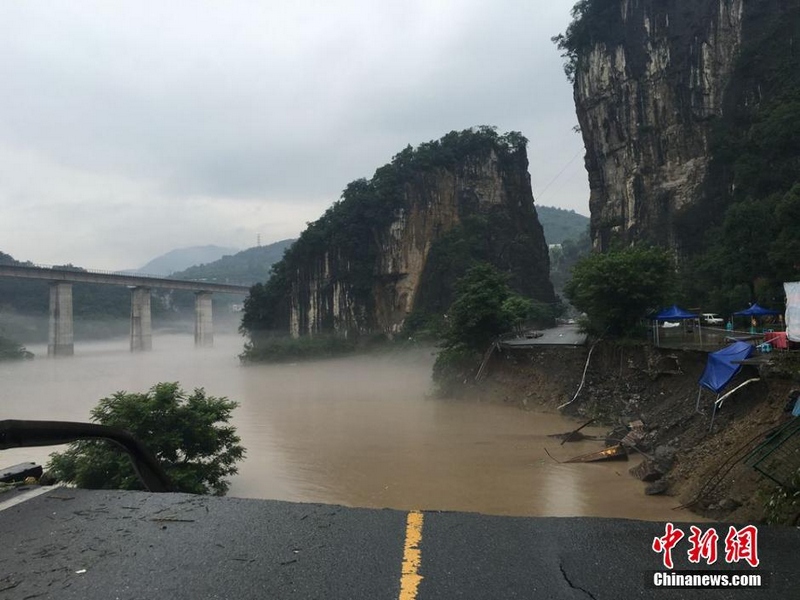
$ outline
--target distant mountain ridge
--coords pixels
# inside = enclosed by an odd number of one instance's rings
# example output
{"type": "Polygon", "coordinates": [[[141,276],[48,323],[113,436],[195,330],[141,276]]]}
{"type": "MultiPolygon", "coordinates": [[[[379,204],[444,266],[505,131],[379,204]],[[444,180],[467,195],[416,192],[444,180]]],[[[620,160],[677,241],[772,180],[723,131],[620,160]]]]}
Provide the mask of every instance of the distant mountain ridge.
{"type": "Polygon", "coordinates": [[[129,272],[165,276],[194,266],[209,263],[218,260],[224,256],[239,253],[239,248],[224,247],[213,245],[205,245],[174,249],[151,260],[140,268],[129,272]]]}
{"type": "Polygon", "coordinates": [[[557,244],[561,244],[568,239],[576,240],[582,236],[587,231],[590,219],[589,218],[574,211],[555,207],[537,205],[536,209],[539,220],[543,228],[546,241],[548,245],[557,244]]]}
{"type": "Polygon", "coordinates": [[[178,272],[173,272],[171,276],[178,279],[207,280],[222,283],[231,283],[249,285],[265,281],[269,278],[272,265],[282,259],[285,250],[296,240],[286,239],[263,246],[253,247],[231,255],[226,255],[219,259],[207,264],[195,265],[178,272]]]}

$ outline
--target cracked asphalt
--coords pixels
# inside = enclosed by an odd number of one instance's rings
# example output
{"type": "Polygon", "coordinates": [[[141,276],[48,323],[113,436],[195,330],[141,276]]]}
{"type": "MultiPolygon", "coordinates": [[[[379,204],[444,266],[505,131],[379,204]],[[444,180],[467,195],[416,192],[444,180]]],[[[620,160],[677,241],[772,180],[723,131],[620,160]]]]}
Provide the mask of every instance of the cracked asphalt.
{"type": "MultiPolygon", "coordinates": [[[[0,511],[0,599],[140,599],[144,598],[207,599],[277,598],[378,600],[400,598],[407,513],[402,511],[349,508],[339,506],[182,495],[59,488],[0,511]]],[[[662,590],[646,586],[654,571],[662,569],[661,556],[651,549],[654,537],[664,536],[664,524],[616,519],[504,517],[462,513],[424,512],[419,547],[417,599],[480,599],[531,598],[554,599],[721,598],[797,598],[800,529],[760,527],[758,541],[760,566],[754,570],[746,564],[728,565],[721,560],[712,567],[690,565],[685,543],[672,551],[676,569],[731,569],[763,574],[766,589],[662,590]]],[[[722,541],[729,526],[714,524],[722,541]]]]}

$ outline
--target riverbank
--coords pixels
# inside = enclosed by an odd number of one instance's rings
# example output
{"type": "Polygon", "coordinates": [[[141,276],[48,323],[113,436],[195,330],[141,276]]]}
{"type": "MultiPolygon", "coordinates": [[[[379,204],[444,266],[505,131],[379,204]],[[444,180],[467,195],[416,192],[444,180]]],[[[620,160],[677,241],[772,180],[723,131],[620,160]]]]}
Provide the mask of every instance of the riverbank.
{"type": "MultiPolygon", "coordinates": [[[[641,483],[625,474],[630,463],[559,464],[547,456],[544,447],[559,461],[596,449],[597,442],[589,440],[562,446],[548,434],[576,429],[580,422],[555,412],[517,411],[494,403],[431,397],[432,348],[418,347],[394,351],[386,347],[366,355],[284,364],[260,364],[241,366],[236,356],[241,350],[242,337],[217,335],[213,348],[194,348],[192,336],[160,332],[154,336],[152,352],[130,353],[127,339],[76,344],[73,358],[0,363],[0,403],[4,408],[4,418],[85,421],[98,400],[120,391],[142,392],[158,382],[178,381],[185,390],[203,387],[208,394],[240,402],[231,419],[248,452],[236,476],[232,477],[229,496],[408,510],[464,511],[498,515],[627,518],[662,522],[674,518],[681,521],[694,520],[688,511],[673,512],[672,498],[640,498],[641,483]]],[[[38,447],[3,450],[0,459],[5,466],[30,461],[46,464],[49,452],[65,449],[38,447]]],[[[600,436],[605,430],[589,427],[583,431],[600,436]]]]}
{"type": "Polygon", "coordinates": [[[765,500],[776,486],[740,461],[742,457],[763,438],[763,434],[786,419],[784,409],[791,389],[799,387],[796,367],[764,369],[746,365],[726,390],[754,377],[761,380],[741,389],[729,398],[715,416],[713,428],[709,431],[714,395],[703,390],[697,412],[698,381],[705,367],[707,354],[699,351],[658,349],[648,345],[625,345],[601,341],[595,348],[587,369],[586,364],[589,347],[555,347],[502,351],[491,360],[487,378],[468,392],[484,400],[507,403],[528,410],[556,411],[575,396],[586,368],[585,384],[576,399],[562,409],[565,414],[587,420],[593,418],[608,427],[610,437],[619,439],[628,432],[630,423],[641,420],[643,436],[636,446],[654,460],[652,466],[665,472],[656,486],[649,489],[674,497],[677,505],[691,503],[691,509],[702,516],[739,522],[762,522],[765,518],[765,500]]]}

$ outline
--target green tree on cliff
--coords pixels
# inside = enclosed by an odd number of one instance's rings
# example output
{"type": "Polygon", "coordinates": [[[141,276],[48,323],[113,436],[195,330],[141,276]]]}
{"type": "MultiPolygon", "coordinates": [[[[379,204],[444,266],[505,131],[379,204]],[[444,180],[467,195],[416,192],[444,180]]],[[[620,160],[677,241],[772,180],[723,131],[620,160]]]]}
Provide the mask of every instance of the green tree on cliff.
{"type": "Polygon", "coordinates": [[[511,321],[510,316],[504,309],[504,305],[513,294],[507,284],[507,278],[489,264],[481,263],[469,269],[465,275],[456,284],[457,295],[447,314],[449,324],[446,339],[447,346],[452,347],[460,345],[479,351],[484,349],[500,334],[508,329],[511,321]]]}
{"type": "Polygon", "coordinates": [[[573,269],[572,279],[566,285],[565,292],[571,303],[588,316],[590,331],[597,333],[607,332],[612,335],[628,335],[634,333],[638,322],[651,310],[657,308],[665,302],[672,287],[674,269],[667,251],[655,248],[633,247],[601,254],[593,254],[578,262],[573,269]]]}
{"type": "MultiPolygon", "coordinates": [[[[245,451],[233,426],[228,424],[236,403],[224,397],[207,396],[203,389],[196,389],[190,395],[180,389],[178,383],[159,383],[145,393],[118,392],[101,400],[91,412],[92,422],[127,430],[152,452],[172,481],[177,491],[189,493],[224,495],[230,486],[226,478],[238,472],[236,463],[244,457],[245,451]]],[[[143,489],[126,454],[108,441],[76,441],[64,452],[52,454],[48,469],[57,479],[91,489],[143,489]]]]}
{"type": "Polygon", "coordinates": [[[743,199],[731,205],[726,212],[721,226],[709,230],[708,246],[704,252],[683,266],[681,274],[683,295],[724,314],[743,309],[748,303],[757,302],[771,308],[782,309],[783,291],[782,282],[800,279],[800,184],[796,184],[784,194],[771,194],[765,197],[743,199]]]}
{"type": "Polygon", "coordinates": [[[800,276],[800,183],[796,183],[777,203],[775,213],[776,220],[780,227],[779,233],[773,239],[769,253],[769,258],[779,280],[784,281],[797,280],[800,276]]]}
{"type": "Polygon", "coordinates": [[[447,312],[447,326],[443,351],[439,352],[434,366],[433,375],[441,393],[451,393],[456,385],[474,373],[483,352],[503,333],[513,328],[519,329],[528,319],[552,320],[553,316],[551,307],[514,293],[508,284],[508,277],[489,264],[479,263],[469,269],[456,284],[457,296],[447,312]]]}
{"type": "Polygon", "coordinates": [[[775,228],[774,208],[778,198],[772,197],[763,200],[746,200],[730,206],[726,212],[720,236],[716,245],[718,251],[710,255],[721,259],[718,269],[719,274],[723,276],[726,283],[738,283],[748,285],[751,301],[756,301],[755,289],[757,279],[772,277],[772,269],[767,258],[775,228]]]}
{"type": "Polygon", "coordinates": [[[549,304],[555,300],[548,276],[548,255],[530,193],[525,137],[515,131],[500,135],[494,127],[482,126],[462,131],[452,131],[439,139],[403,149],[369,179],[354,180],[345,188],[340,199],[305,230],[272,270],[270,281],[253,287],[244,307],[241,331],[251,338],[243,355],[244,360],[272,359],[276,337],[288,335],[291,323],[304,339],[307,332],[332,333],[358,341],[385,326],[378,315],[385,300],[379,290],[390,288],[400,275],[382,263],[395,243],[391,225],[407,223],[410,231],[419,206],[432,206],[430,198],[442,193],[458,218],[433,218],[419,282],[414,299],[415,314],[406,324],[428,323],[441,319],[455,298],[455,281],[477,262],[488,262],[509,275],[508,284],[518,293],[549,304]],[[481,202],[478,191],[465,191],[483,176],[474,169],[488,160],[498,168],[491,176],[501,178],[507,198],[520,199],[501,203],[481,202]],[[347,315],[334,314],[333,306],[346,297],[347,315]],[[451,186],[451,181],[463,181],[446,193],[436,186],[451,186]],[[309,318],[312,302],[314,321],[309,318]]]}
{"type": "Polygon", "coordinates": [[[569,80],[573,81],[582,52],[599,40],[603,40],[618,22],[619,18],[619,0],[578,0],[571,10],[572,21],[568,26],[566,31],[551,38],[560,50],[565,61],[564,70],[569,80]]]}

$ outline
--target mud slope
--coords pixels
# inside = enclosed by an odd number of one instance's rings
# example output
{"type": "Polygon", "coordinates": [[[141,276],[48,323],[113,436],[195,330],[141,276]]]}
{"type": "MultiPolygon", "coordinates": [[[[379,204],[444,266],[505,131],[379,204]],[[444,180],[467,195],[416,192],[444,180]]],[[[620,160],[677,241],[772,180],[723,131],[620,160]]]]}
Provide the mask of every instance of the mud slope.
{"type": "MultiPolygon", "coordinates": [[[[762,495],[771,491],[775,486],[741,462],[740,457],[764,438],[762,434],[785,420],[784,409],[791,389],[800,385],[785,364],[788,357],[777,357],[781,364],[770,368],[744,367],[727,389],[756,376],[762,380],[744,387],[729,398],[717,414],[712,432],[709,427],[713,395],[705,390],[701,398],[701,412],[696,411],[698,381],[706,364],[706,353],[658,349],[644,345],[624,345],[602,342],[596,346],[587,370],[585,384],[576,400],[563,409],[568,414],[582,418],[597,418],[609,427],[612,437],[624,436],[627,430],[621,427],[637,419],[643,421],[645,434],[639,445],[666,473],[659,485],[679,503],[692,502],[693,511],[713,518],[737,521],[760,521],[764,517],[762,495]]],[[[505,351],[492,360],[488,378],[472,391],[484,400],[504,402],[529,410],[553,411],[573,398],[579,387],[589,348],[564,348],[505,351]]]]}

